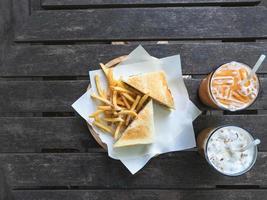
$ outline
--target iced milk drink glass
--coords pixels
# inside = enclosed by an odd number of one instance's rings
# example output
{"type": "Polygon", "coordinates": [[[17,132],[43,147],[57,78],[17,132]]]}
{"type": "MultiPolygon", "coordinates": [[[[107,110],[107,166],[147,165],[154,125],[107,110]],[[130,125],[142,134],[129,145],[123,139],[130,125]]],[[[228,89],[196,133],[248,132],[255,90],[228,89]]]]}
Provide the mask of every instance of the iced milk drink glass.
{"type": "Polygon", "coordinates": [[[204,156],[208,163],[215,169],[222,174],[230,176],[236,176],[241,175],[245,173],[251,169],[255,162],[257,157],[257,146],[253,146],[245,151],[241,151],[241,148],[244,147],[254,140],[250,133],[243,129],[236,126],[223,126],[221,127],[204,129],[198,136],[197,141],[198,150],[201,155],[204,156]]]}
{"type": "Polygon", "coordinates": [[[249,80],[244,83],[241,82],[247,78],[249,73],[251,72],[251,68],[245,64],[232,61],[234,62],[227,63],[221,66],[202,80],[199,89],[199,97],[203,103],[214,108],[233,111],[236,111],[244,109],[250,106],[256,99],[259,93],[260,86],[258,78],[256,74],[249,80]]]}

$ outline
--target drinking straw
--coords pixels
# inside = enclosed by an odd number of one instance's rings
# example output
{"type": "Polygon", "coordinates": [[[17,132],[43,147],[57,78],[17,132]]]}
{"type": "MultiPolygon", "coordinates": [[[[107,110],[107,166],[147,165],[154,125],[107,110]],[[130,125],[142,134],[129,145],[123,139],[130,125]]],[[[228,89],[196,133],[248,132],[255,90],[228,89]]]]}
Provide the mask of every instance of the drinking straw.
{"type": "Polygon", "coordinates": [[[262,54],[254,66],[250,73],[247,77],[247,78],[244,79],[241,83],[241,85],[243,85],[254,76],[257,70],[259,69],[263,62],[266,56],[262,54]]]}
{"type": "Polygon", "coordinates": [[[253,147],[258,145],[259,143],[260,145],[260,140],[258,139],[256,139],[250,142],[250,143],[243,147],[239,149],[235,149],[234,151],[244,152],[245,151],[253,147]]]}

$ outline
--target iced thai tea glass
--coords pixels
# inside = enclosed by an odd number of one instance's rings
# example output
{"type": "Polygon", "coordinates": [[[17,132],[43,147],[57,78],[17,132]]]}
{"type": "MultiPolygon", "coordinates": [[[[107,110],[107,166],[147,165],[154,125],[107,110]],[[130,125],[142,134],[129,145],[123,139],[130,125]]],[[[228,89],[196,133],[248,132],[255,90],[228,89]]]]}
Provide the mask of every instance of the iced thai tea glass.
{"type": "Polygon", "coordinates": [[[246,79],[251,71],[251,69],[248,65],[241,63],[233,61],[222,65],[213,72],[211,73],[205,78],[202,81],[199,88],[199,96],[202,102],[207,105],[214,108],[232,111],[236,111],[240,110],[245,109],[254,103],[258,96],[260,88],[259,80],[256,74],[249,80],[243,83],[242,81],[246,79]]]}

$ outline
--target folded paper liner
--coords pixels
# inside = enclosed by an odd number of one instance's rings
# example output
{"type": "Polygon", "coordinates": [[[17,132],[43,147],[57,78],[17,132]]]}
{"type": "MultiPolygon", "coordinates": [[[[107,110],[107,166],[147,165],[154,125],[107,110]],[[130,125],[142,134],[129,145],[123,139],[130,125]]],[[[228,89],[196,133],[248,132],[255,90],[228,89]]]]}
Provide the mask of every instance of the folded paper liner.
{"type": "MultiPolygon", "coordinates": [[[[121,75],[125,80],[128,76],[162,70],[166,72],[168,84],[173,96],[176,109],[171,111],[160,105],[154,102],[153,105],[154,113],[155,135],[155,140],[153,144],[147,145],[139,145],[131,147],[113,148],[114,140],[111,136],[97,128],[89,126],[90,131],[97,141],[102,142],[99,144],[105,144],[107,148],[108,155],[112,158],[120,160],[126,167],[133,174],[140,170],[150,159],[159,154],[187,149],[195,147],[195,136],[192,124],[192,122],[201,112],[190,100],[185,86],[183,81],[180,56],[176,55],[160,59],[158,59],[149,55],[142,46],[139,46],[127,56],[127,59],[123,61],[114,68],[114,75],[115,79],[119,79],[121,75]]],[[[88,116],[96,110],[96,102],[90,98],[91,93],[96,93],[96,88],[94,80],[94,76],[98,73],[103,88],[107,87],[107,82],[103,73],[101,70],[89,71],[91,83],[91,88],[75,102],[72,105],[75,110],[90,124],[93,122],[88,116]]]]}

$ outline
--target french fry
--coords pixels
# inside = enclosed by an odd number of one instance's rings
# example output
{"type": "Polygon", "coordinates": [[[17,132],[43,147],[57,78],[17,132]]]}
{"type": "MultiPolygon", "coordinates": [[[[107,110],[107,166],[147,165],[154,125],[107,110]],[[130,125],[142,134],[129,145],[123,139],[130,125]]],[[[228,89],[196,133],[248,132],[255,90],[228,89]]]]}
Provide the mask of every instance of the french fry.
{"type": "Polygon", "coordinates": [[[129,108],[130,110],[130,106],[126,98],[122,95],[121,94],[122,102],[123,100],[124,104],[128,110],[129,108]]]}
{"type": "Polygon", "coordinates": [[[104,73],[107,78],[108,75],[108,68],[106,68],[106,66],[102,63],[100,63],[100,66],[104,73]]]}
{"type": "Polygon", "coordinates": [[[131,110],[134,110],[139,102],[141,98],[141,97],[142,96],[138,95],[135,100],[132,106],[131,105],[131,110]]]}
{"type": "Polygon", "coordinates": [[[131,95],[135,95],[135,93],[131,91],[126,88],[125,88],[118,86],[112,86],[112,88],[111,86],[112,90],[117,91],[124,93],[127,93],[131,95]]]}
{"type": "Polygon", "coordinates": [[[104,121],[111,122],[124,122],[124,120],[122,118],[118,117],[114,118],[103,118],[104,121]]]}
{"type": "Polygon", "coordinates": [[[113,91],[112,100],[113,105],[116,107],[117,107],[117,91],[113,91]]]}
{"type": "Polygon", "coordinates": [[[147,100],[149,96],[148,92],[147,94],[143,95],[138,104],[136,108],[137,112],[140,110],[146,100],[147,100]]]}
{"type": "MultiPolygon", "coordinates": [[[[104,112],[104,118],[109,118],[113,117],[113,113],[108,112],[104,112]]],[[[104,122],[103,118],[102,119],[104,122]]]]}
{"type": "Polygon", "coordinates": [[[134,117],[137,117],[138,116],[136,112],[131,110],[123,110],[117,113],[119,114],[116,115],[130,115],[134,117]]]}
{"type": "MultiPolygon", "coordinates": [[[[135,109],[141,98],[139,94],[132,105],[130,110],[132,111],[135,110],[135,109]]],[[[126,120],[125,124],[128,125],[129,123],[130,117],[132,117],[128,115],[126,119],[126,120]]]]}
{"type": "Polygon", "coordinates": [[[118,126],[116,128],[114,135],[115,140],[117,140],[119,138],[120,134],[120,130],[123,124],[123,122],[119,122],[118,126]]]}
{"type": "Polygon", "coordinates": [[[98,106],[97,109],[106,111],[111,110],[112,110],[115,109],[110,106],[98,106]]]}
{"type": "Polygon", "coordinates": [[[113,73],[112,69],[107,68],[103,63],[100,63],[100,66],[104,73],[107,79],[110,86],[113,85],[113,73]]]}
{"type": "Polygon", "coordinates": [[[100,118],[99,115],[96,115],[94,118],[94,119],[96,122],[100,122],[100,118]]]}
{"type": "Polygon", "coordinates": [[[108,115],[114,115],[115,111],[117,113],[116,111],[110,110],[104,110],[104,114],[106,115],[110,114],[108,115]]]}
{"type": "Polygon", "coordinates": [[[105,94],[101,87],[100,82],[99,76],[97,75],[95,75],[95,82],[98,93],[102,98],[106,98],[105,94]]]}
{"type": "Polygon", "coordinates": [[[126,93],[119,93],[122,95],[131,102],[134,102],[136,100],[128,94],[126,93]]]}
{"type": "Polygon", "coordinates": [[[101,97],[95,94],[91,94],[91,97],[100,101],[107,105],[111,105],[109,106],[114,107],[112,103],[108,100],[101,97]]]}
{"type": "Polygon", "coordinates": [[[108,99],[108,95],[106,91],[104,89],[102,90],[103,98],[108,99]]]}
{"type": "Polygon", "coordinates": [[[118,111],[114,111],[113,110],[112,115],[117,116],[119,116],[118,111]]]}
{"type": "Polygon", "coordinates": [[[113,99],[113,91],[111,90],[107,91],[109,92],[107,100],[108,99],[112,104],[113,105],[112,101],[113,99]]]}
{"type": "Polygon", "coordinates": [[[94,120],[92,124],[101,129],[111,134],[113,134],[113,132],[111,128],[104,124],[100,122],[95,121],[94,120]]]}
{"type": "Polygon", "coordinates": [[[124,102],[122,100],[118,99],[117,100],[117,105],[124,107],[126,107],[124,102]]]}
{"type": "Polygon", "coordinates": [[[126,126],[128,126],[130,121],[130,117],[132,116],[128,115],[125,122],[126,126]]]}
{"type": "Polygon", "coordinates": [[[90,118],[94,118],[94,117],[99,115],[99,114],[104,112],[104,110],[98,110],[96,111],[89,116],[90,118]]]}
{"type": "Polygon", "coordinates": [[[118,87],[120,87],[125,88],[126,86],[126,84],[121,80],[122,78],[120,80],[116,80],[118,81],[116,82],[118,87]]]}
{"type": "Polygon", "coordinates": [[[117,104],[121,109],[122,110],[123,110],[127,109],[124,103],[120,100],[119,101],[117,104]]]}
{"type": "Polygon", "coordinates": [[[113,69],[108,69],[108,76],[109,86],[113,86],[116,85],[116,81],[114,80],[113,73],[113,69]]]}

